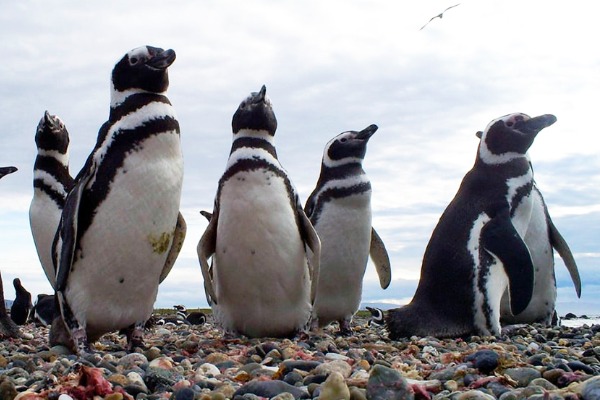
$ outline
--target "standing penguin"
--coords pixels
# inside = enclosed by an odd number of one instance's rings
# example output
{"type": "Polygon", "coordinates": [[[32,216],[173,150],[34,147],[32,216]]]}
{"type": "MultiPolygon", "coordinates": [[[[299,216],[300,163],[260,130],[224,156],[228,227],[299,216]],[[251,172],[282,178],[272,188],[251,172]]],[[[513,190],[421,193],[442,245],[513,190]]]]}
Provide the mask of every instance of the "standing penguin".
{"type": "Polygon", "coordinates": [[[516,315],[525,309],[532,297],[534,274],[532,260],[523,238],[530,220],[532,205],[533,174],[526,153],[538,133],[556,121],[554,115],[544,115],[532,118],[524,114],[516,113],[493,120],[483,132],[474,166],[465,176],[455,197],[443,213],[432,235],[424,255],[420,281],[412,301],[407,305],[389,312],[386,321],[390,337],[394,339],[416,335],[420,336],[455,337],[471,334],[500,335],[500,301],[504,292],[508,287],[511,312],[516,315]]]}
{"type": "Polygon", "coordinates": [[[372,258],[380,279],[380,284],[383,289],[387,288],[391,279],[391,274],[389,258],[383,242],[372,227],[371,200],[371,184],[361,164],[365,156],[368,141],[378,128],[375,124],[370,126],[361,131],[349,131],[339,134],[326,144],[323,155],[320,174],[316,187],[308,199],[305,208],[306,213],[317,232],[321,241],[321,255],[319,279],[312,317],[311,329],[338,321],[342,335],[351,333],[350,324],[353,316],[359,307],[362,295],[362,285],[369,254],[372,258]]]}
{"type": "Polygon", "coordinates": [[[32,297],[30,293],[23,286],[19,278],[15,278],[13,281],[13,285],[15,289],[16,296],[14,301],[11,307],[11,319],[18,325],[24,325],[28,320],[30,312],[32,308],[32,297]]]}
{"type": "Polygon", "coordinates": [[[55,287],[63,323],[54,323],[50,332],[52,344],[60,343],[65,336],[71,339],[73,348],[80,353],[89,352],[89,344],[104,333],[126,328],[129,348],[142,344],[143,325],[151,314],[160,282],[167,276],[180,250],[185,234],[185,224],[179,210],[183,173],[183,165],[179,126],[174,110],[165,94],[169,83],[167,69],[175,60],[175,51],[145,46],[130,51],[116,64],[112,72],[111,108],[108,121],[101,127],[95,147],[67,197],[53,251],[53,256],[57,270],[55,287]]]}
{"type": "MultiPolygon", "coordinates": [[[[557,250],[569,272],[579,298],[581,294],[581,281],[576,263],[568,245],[552,221],[542,194],[534,180],[531,195],[533,201],[530,220],[523,240],[527,246],[531,256],[534,268],[534,285],[532,298],[525,310],[517,315],[513,315],[510,308],[508,291],[503,294],[501,305],[501,324],[537,323],[551,325],[556,314],[555,307],[557,293],[554,269],[555,265],[553,248],[557,250]]],[[[476,136],[481,139],[482,132],[478,131],[476,136]]]]}
{"type": "Polygon", "coordinates": [[[198,255],[204,279],[205,290],[212,307],[215,320],[227,333],[236,333],[254,337],[279,337],[293,335],[296,331],[306,328],[310,317],[319,265],[320,241],[312,225],[303,210],[293,184],[278,160],[273,139],[278,124],[264,85],[259,92],[255,92],[242,101],[232,119],[233,141],[225,172],[219,181],[212,217],[198,245],[198,255]],[[212,255],[212,266],[207,262],[212,255]]]}
{"type": "Polygon", "coordinates": [[[51,115],[46,110],[37,127],[35,140],[38,152],[34,166],[34,178],[33,183],[34,193],[29,212],[30,224],[34,241],[39,258],[46,276],[53,287],[55,280],[55,271],[52,259],[52,245],[60,220],[66,196],[73,184],[73,179],[69,173],[69,134],[63,122],[56,116],[51,115]]]}
{"type": "Polygon", "coordinates": [[[534,286],[531,300],[525,309],[517,315],[513,315],[510,310],[508,292],[503,295],[501,306],[501,320],[502,324],[539,323],[551,325],[556,312],[555,307],[557,292],[554,265],[554,248],[560,254],[571,276],[578,298],[581,294],[581,281],[575,260],[568,245],[552,221],[542,194],[534,183],[532,193],[533,205],[530,222],[525,233],[524,240],[530,252],[534,268],[534,286]]]}

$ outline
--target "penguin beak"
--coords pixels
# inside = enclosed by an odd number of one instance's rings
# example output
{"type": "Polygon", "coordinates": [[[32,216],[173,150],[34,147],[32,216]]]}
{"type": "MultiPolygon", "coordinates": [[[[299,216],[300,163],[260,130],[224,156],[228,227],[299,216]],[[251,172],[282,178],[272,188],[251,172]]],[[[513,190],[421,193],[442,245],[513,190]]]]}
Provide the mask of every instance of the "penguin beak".
{"type": "Polygon", "coordinates": [[[373,124],[372,124],[358,133],[356,137],[356,139],[362,140],[366,141],[367,140],[377,131],[378,127],[377,125],[373,124]]]}
{"type": "Polygon", "coordinates": [[[17,171],[17,168],[13,166],[8,166],[10,167],[0,167],[0,178],[4,177],[4,176],[12,173],[17,171]]]}
{"type": "Polygon", "coordinates": [[[550,114],[546,114],[539,116],[535,117],[525,120],[521,120],[516,123],[513,128],[525,134],[537,134],[543,129],[555,123],[557,119],[554,115],[550,114]]]}
{"type": "Polygon", "coordinates": [[[257,94],[254,99],[253,102],[255,104],[259,103],[264,102],[266,95],[266,87],[264,84],[261,88],[261,89],[257,94]]]}
{"type": "Polygon", "coordinates": [[[148,59],[147,65],[157,69],[166,69],[175,61],[176,55],[173,49],[169,49],[159,53],[153,57],[149,61],[148,59]]]}

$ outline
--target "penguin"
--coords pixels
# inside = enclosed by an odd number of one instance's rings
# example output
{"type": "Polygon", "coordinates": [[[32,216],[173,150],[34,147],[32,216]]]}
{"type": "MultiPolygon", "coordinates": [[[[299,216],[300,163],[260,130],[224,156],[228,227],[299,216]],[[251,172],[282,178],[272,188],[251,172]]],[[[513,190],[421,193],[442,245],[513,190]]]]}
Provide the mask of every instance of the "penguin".
{"type": "Polygon", "coordinates": [[[43,294],[38,294],[36,301],[33,307],[30,315],[30,319],[37,325],[48,327],[51,325],[55,317],[60,315],[60,313],[56,303],[56,299],[55,295],[43,294]]]}
{"type": "Polygon", "coordinates": [[[66,196],[74,181],[69,172],[69,134],[63,122],[46,110],[36,129],[35,140],[38,152],[35,161],[33,173],[34,177],[33,182],[34,192],[29,211],[30,226],[38,256],[43,269],[50,284],[54,288],[55,272],[52,257],[52,244],[58,227],[66,196]]]}
{"type": "MultiPolygon", "coordinates": [[[[554,248],[562,258],[569,272],[575,287],[577,296],[581,297],[581,280],[575,260],[567,243],[554,224],[551,218],[543,196],[534,179],[531,196],[533,201],[530,220],[524,237],[524,241],[530,253],[534,267],[534,286],[532,298],[526,309],[516,316],[510,312],[509,297],[506,291],[502,297],[501,310],[501,321],[502,325],[541,323],[547,325],[555,325],[557,321],[557,315],[555,309],[555,305],[557,294],[554,270],[554,248]]],[[[481,139],[482,132],[478,131],[475,135],[481,139]]],[[[531,165],[529,154],[527,156],[531,165]]]]}
{"type": "Polygon", "coordinates": [[[366,309],[370,312],[371,316],[366,324],[370,327],[375,326],[373,327],[378,327],[385,326],[385,315],[382,309],[375,307],[371,307],[367,306],[366,309]]]}
{"type": "Polygon", "coordinates": [[[372,190],[370,182],[361,164],[366,154],[368,141],[379,127],[371,125],[359,132],[349,131],[339,134],[327,143],[324,150],[319,178],[316,187],[309,197],[304,208],[321,241],[321,254],[319,280],[312,316],[311,329],[315,330],[336,321],[339,323],[340,333],[346,335],[351,333],[350,325],[353,316],[359,308],[362,295],[362,285],[369,255],[371,255],[383,289],[388,288],[391,278],[390,260],[383,242],[372,226],[371,197],[372,190]]]}
{"type": "Polygon", "coordinates": [[[179,125],[173,108],[166,94],[169,82],[167,69],[175,60],[175,51],[149,46],[144,46],[129,51],[113,68],[110,111],[108,120],[100,129],[96,144],[67,196],[53,247],[53,259],[56,269],[55,287],[61,314],[60,322],[53,323],[50,332],[51,344],[67,344],[80,355],[92,352],[89,344],[107,332],[126,329],[129,350],[143,345],[143,328],[146,320],[151,316],[159,285],[167,276],[181,248],[186,230],[185,222],[179,211],[183,173],[183,165],[179,125]],[[68,343],[61,343],[66,336],[68,343]]]}
{"type": "Polygon", "coordinates": [[[0,179],[9,174],[13,173],[17,171],[17,168],[13,166],[8,166],[10,167],[0,167],[0,179]]]}
{"type": "Polygon", "coordinates": [[[11,307],[11,319],[18,325],[23,325],[27,323],[32,305],[32,299],[31,295],[23,286],[19,278],[15,278],[13,281],[13,285],[15,289],[16,296],[14,301],[11,307]]]}
{"type": "Polygon", "coordinates": [[[198,244],[197,250],[203,276],[206,294],[213,311],[214,319],[228,335],[244,335],[250,337],[288,337],[308,327],[318,276],[320,252],[320,241],[303,208],[290,178],[278,160],[274,140],[277,123],[270,98],[266,95],[266,87],[262,86],[259,92],[254,92],[241,102],[232,119],[233,141],[225,172],[220,179],[210,221],[198,244]],[[212,266],[207,262],[212,255],[212,266]]]}
{"type": "Polygon", "coordinates": [[[549,114],[533,117],[516,112],[491,121],[483,132],[474,166],[464,177],[456,195],[443,213],[431,236],[423,258],[420,280],[412,301],[407,305],[388,312],[386,323],[391,339],[413,336],[460,337],[472,334],[496,336],[500,334],[500,304],[503,293],[508,287],[511,313],[518,314],[526,308],[532,296],[534,281],[534,268],[530,253],[523,239],[531,217],[533,174],[526,153],[541,130],[555,123],[556,117],[549,114]]]}

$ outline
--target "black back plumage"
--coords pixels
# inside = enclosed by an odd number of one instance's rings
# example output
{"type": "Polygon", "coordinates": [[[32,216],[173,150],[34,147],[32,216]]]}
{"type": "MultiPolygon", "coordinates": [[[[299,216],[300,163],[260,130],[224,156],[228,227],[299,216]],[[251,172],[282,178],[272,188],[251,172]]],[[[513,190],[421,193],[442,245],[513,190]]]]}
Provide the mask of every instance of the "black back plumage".
{"type": "Polygon", "coordinates": [[[22,325],[26,323],[28,319],[30,311],[32,307],[31,299],[31,295],[23,286],[19,278],[15,278],[13,281],[14,286],[16,295],[15,299],[11,307],[11,319],[18,325],[22,325]]]}

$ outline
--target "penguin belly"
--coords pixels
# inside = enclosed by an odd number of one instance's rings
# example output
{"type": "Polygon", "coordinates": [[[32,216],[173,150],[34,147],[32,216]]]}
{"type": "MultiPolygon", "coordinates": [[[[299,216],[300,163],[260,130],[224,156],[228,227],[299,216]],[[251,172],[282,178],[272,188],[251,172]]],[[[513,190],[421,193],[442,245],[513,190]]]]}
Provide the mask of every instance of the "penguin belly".
{"type": "Polygon", "coordinates": [[[261,169],[247,172],[239,172],[224,183],[220,195],[220,206],[214,262],[214,284],[219,304],[213,305],[214,317],[226,331],[240,333],[251,337],[272,336],[287,336],[305,327],[310,317],[310,280],[305,249],[296,221],[296,211],[292,206],[285,183],[281,178],[270,172],[261,169]]]}
{"type": "Polygon", "coordinates": [[[59,224],[62,211],[54,201],[40,189],[35,188],[32,202],[29,211],[29,215],[32,234],[37,253],[45,274],[52,287],[55,287],[56,273],[53,265],[52,256],[52,245],[59,224]]]}
{"type": "Polygon", "coordinates": [[[319,278],[313,313],[318,318],[319,326],[324,326],[334,321],[341,321],[349,318],[358,310],[362,295],[362,283],[369,255],[371,236],[371,218],[370,195],[357,195],[346,198],[336,199],[326,203],[315,227],[321,240],[321,260],[319,278]]]}
{"type": "Polygon", "coordinates": [[[89,335],[121,329],[137,322],[145,321],[151,314],[158,290],[159,278],[172,242],[179,208],[183,173],[183,168],[178,134],[163,134],[146,139],[141,145],[142,151],[132,152],[126,157],[122,166],[108,189],[108,195],[96,210],[91,224],[79,241],[80,251],[76,252],[76,259],[69,275],[65,295],[77,320],[85,323],[89,335]]]}
{"type": "Polygon", "coordinates": [[[524,236],[524,241],[528,248],[531,256],[534,268],[534,284],[532,298],[529,304],[524,311],[514,317],[510,311],[508,294],[506,292],[502,299],[502,322],[507,324],[528,323],[538,322],[550,324],[552,319],[557,294],[554,270],[554,262],[553,249],[549,237],[548,224],[542,198],[535,189],[531,195],[533,203],[530,221],[524,236]]]}

